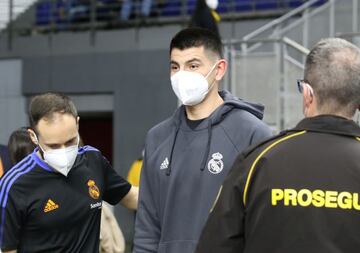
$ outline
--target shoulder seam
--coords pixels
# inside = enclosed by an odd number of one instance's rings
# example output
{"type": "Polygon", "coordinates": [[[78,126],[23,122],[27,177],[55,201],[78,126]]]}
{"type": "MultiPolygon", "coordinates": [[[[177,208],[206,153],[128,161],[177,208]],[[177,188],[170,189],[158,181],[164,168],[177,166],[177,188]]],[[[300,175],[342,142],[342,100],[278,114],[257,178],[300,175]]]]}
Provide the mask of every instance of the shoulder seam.
{"type": "Polygon", "coordinates": [[[238,152],[240,152],[238,148],[232,140],[228,134],[225,128],[225,127],[220,124],[218,125],[221,127],[225,134],[228,139],[232,144],[237,151],[238,152]]]}
{"type": "Polygon", "coordinates": [[[101,151],[91,146],[87,145],[82,147],[78,150],[78,154],[83,154],[83,153],[91,151],[99,152],[101,151]]]}
{"type": "Polygon", "coordinates": [[[249,186],[253,172],[258,162],[262,156],[263,156],[274,147],[279,144],[292,138],[306,133],[305,129],[304,131],[293,133],[295,134],[288,135],[281,138],[277,140],[265,148],[256,158],[252,164],[250,168],[249,174],[248,174],[244,190],[243,195],[243,203],[245,207],[246,205],[246,199],[249,186]]]}

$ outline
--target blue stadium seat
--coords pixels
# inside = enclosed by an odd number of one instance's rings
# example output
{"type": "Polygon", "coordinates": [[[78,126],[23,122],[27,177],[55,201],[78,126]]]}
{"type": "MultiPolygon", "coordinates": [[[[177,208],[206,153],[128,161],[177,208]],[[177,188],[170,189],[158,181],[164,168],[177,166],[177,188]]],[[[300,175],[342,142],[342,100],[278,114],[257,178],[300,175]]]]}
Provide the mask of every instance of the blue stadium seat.
{"type": "Polygon", "coordinates": [[[60,9],[64,7],[64,3],[60,0],[54,4],[54,3],[50,1],[46,1],[37,3],[36,8],[36,24],[40,26],[50,25],[53,22],[57,24],[62,24],[65,22],[60,15],[60,9]]]}
{"type": "Polygon", "coordinates": [[[219,4],[217,10],[216,10],[219,14],[226,13],[231,11],[231,2],[232,4],[233,0],[219,0],[219,4]]]}
{"type": "MultiPolygon", "coordinates": [[[[249,12],[269,10],[275,10],[285,8],[296,8],[308,0],[288,0],[281,3],[277,0],[219,0],[219,4],[217,10],[217,12],[221,14],[235,11],[238,12],[249,12]]],[[[89,8],[84,8],[73,12],[72,20],[68,20],[60,16],[60,10],[65,8],[63,0],[57,0],[56,4],[52,6],[52,0],[40,0],[36,6],[36,25],[42,26],[51,24],[53,22],[59,24],[89,20],[89,8]]],[[[112,12],[119,12],[121,6],[117,7],[118,0],[96,0],[101,3],[97,10],[97,20],[106,20],[110,18],[112,12]]],[[[167,0],[159,12],[159,16],[178,16],[182,15],[182,0],[167,0]]],[[[187,4],[187,15],[192,15],[196,5],[196,0],[185,0],[187,4]]],[[[318,0],[314,6],[319,6],[325,3],[327,0],[318,0]]],[[[75,2],[73,7],[77,6],[75,2]]]]}
{"type": "Polygon", "coordinates": [[[254,4],[255,4],[254,0],[232,0],[235,1],[235,11],[240,12],[246,12],[253,11],[254,9],[254,4]]]}
{"type": "Polygon", "coordinates": [[[36,24],[41,26],[42,25],[46,25],[50,24],[51,18],[50,14],[51,12],[51,3],[49,2],[39,2],[36,7],[36,24]]]}
{"type": "Polygon", "coordinates": [[[194,12],[196,5],[196,0],[188,0],[187,3],[187,11],[188,15],[192,15],[193,11],[194,12]]]}
{"type": "Polygon", "coordinates": [[[293,0],[288,2],[288,7],[291,8],[296,8],[303,4],[305,1],[303,0],[293,0]]]}
{"type": "Polygon", "coordinates": [[[181,13],[181,2],[178,0],[168,0],[163,7],[160,12],[160,15],[163,16],[179,16],[181,13]]]}
{"type": "Polygon", "coordinates": [[[271,0],[256,0],[255,3],[255,10],[275,10],[279,8],[278,3],[277,1],[271,0]]]}

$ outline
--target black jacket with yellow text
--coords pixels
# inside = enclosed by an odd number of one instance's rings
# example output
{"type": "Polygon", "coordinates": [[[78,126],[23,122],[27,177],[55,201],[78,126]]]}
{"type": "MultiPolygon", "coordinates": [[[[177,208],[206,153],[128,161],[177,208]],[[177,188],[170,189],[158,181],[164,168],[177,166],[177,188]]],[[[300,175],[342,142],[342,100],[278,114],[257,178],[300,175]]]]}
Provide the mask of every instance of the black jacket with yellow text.
{"type": "Polygon", "coordinates": [[[210,216],[204,229],[197,248],[197,253],[255,253],[262,252],[281,253],[314,252],[318,253],[353,252],[359,252],[360,244],[360,157],[360,128],[355,122],[339,117],[323,115],[302,120],[294,129],[286,131],[239,156],[235,162],[221,189],[221,194],[210,216]]]}

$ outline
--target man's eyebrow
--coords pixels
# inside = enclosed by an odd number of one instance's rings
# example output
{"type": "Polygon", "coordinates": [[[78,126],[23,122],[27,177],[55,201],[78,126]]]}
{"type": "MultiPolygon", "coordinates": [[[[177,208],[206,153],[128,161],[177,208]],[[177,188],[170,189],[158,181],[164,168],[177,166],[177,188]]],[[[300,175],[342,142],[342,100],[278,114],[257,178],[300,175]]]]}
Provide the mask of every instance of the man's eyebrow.
{"type": "Polygon", "coordinates": [[[70,139],[65,143],[67,143],[71,142],[77,139],[77,136],[74,137],[70,139]]]}
{"type": "Polygon", "coordinates": [[[197,58],[193,58],[185,62],[188,64],[189,63],[196,62],[194,61],[202,62],[201,59],[197,58]]]}
{"type": "MultiPolygon", "coordinates": [[[[43,143],[47,146],[52,146],[61,145],[63,144],[55,143],[43,143]]],[[[66,141],[64,144],[66,144],[73,141],[78,137],[76,136],[66,141]]]]}
{"type": "MultiPolygon", "coordinates": [[[[191,59],[186,61],[185,63],[188,64],[194,62],[202,62],[201,59],[197,58],[193,58],[191,59]]],[[[181,65],[177,62],[173,60],[172,61],[171,59],[170,64],[179,65],[177,66],[181,65]]]]}

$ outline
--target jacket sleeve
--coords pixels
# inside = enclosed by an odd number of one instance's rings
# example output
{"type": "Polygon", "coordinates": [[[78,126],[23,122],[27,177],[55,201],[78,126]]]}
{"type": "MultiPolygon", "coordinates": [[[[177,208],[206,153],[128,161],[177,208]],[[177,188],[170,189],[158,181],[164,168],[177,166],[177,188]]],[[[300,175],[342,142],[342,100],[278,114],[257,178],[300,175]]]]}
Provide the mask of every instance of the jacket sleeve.
{"type": "Polygon", "coordinates": [[[151,173],[153,169],[148,166],[147,155],[147,149],[145,149],[145,153],[143,165],[141,172],[140,182],[139,201],[135,225],[134,248],[133,253],[142,253],[157,252],[160,238],[160,232],[161,232],[157,208],[158,205],[156,200],[158,199],[156,195],[157,191],[158,184],[156,177],[158,175],[151,173]]]}
{"type": "Polygon", "coordinates": [[[215,205],[203,230],[197,248],[196,253],[242,253],[244,248],[244,206],[242,201],[243,197],[243,166],[240,161],[242,161],[241,154],[236,160],[232,168],[219,192],[219,196],[217,200],[215,200],[215,205]]]}
{"type": "Polygon", "coordinates": [[[1,211],[1,222],[0,233],[1,239],[0,237],[1,250],[6,251],[17,250],[20,239],[20,234],[23,223],[22,221],[25,219],[25,207],[23,203],[24,196],[18,191],[13,186],[7,196],[7,201],[4,201],[5,205],[2,206],[1,211]]]}
{"type": "Polygon", "coordinates": [[[101,160],[101,164],[105,181],[105,186],[103,198],[105,201],[112,205],[115,205],[119,203],[129,192],[131,188],[131,184],[130,184],[122,177],[115,171],[106,158],[101,155],[99,155],[99,159],[101,160]]]}

